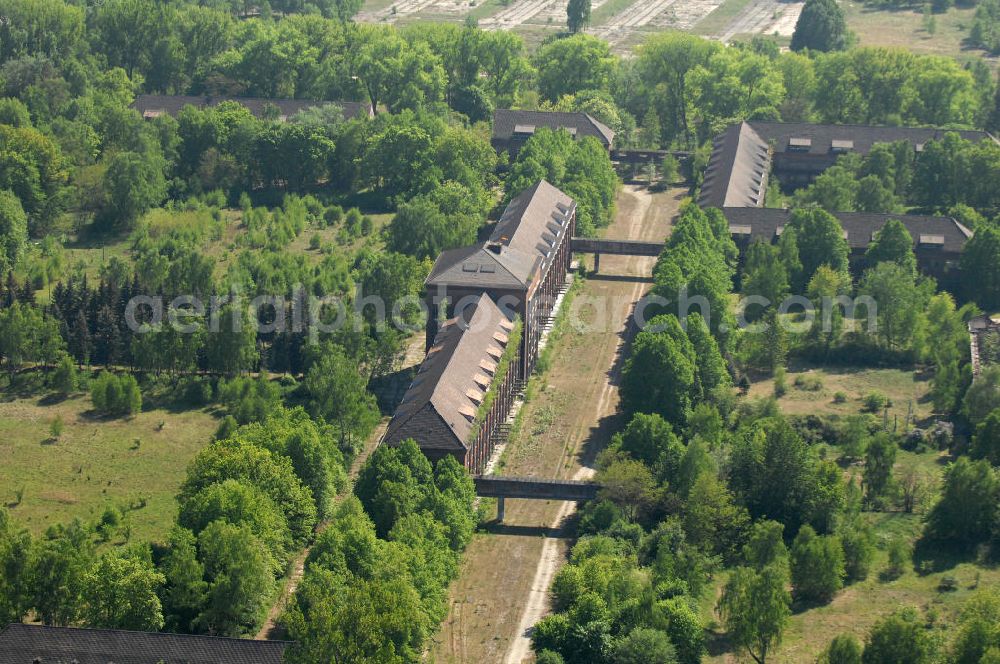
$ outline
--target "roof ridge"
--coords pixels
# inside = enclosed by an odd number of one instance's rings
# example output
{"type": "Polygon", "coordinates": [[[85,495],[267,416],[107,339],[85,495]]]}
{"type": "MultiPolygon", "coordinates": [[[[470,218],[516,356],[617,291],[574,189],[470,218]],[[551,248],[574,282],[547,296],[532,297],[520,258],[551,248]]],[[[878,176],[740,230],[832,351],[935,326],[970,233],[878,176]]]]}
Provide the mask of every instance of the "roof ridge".
{"type": "Polygon", "coordinates": [[[189,634],[170,632],[160,632],[106,628],[60,626],[39,624],[29,624],[17,622],[7,624],[0,633],[7,630],[21,628],[36,630],[83,632],[93,633],[140,634],[146,636],[169,638],[190,638],[200,640],[210,639],[217,641],[229,641],[243,643],[266,644],[291,644],[295,641],[264,639],[250,639],[198,634],[189,634]]]}

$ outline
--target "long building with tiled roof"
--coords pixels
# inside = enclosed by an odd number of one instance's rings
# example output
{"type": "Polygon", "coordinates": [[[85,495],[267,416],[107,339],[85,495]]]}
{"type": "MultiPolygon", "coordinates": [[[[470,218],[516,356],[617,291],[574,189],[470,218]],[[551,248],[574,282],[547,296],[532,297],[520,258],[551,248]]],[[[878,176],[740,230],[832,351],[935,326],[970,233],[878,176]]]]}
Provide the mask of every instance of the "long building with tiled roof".
{"type": "MultiPolygon", "coordinates": [[[[720,208],[729,221],[731,231],[738,244],[746,245],[753,241],[775,241],[789,218],[789,211],[764,208],[768,186],[782,186],[793,189],[810,183],[845,154],[868,155],[876,144],[910,142],[915,152],[921,152],[927,143],[943,138],[950,130],[927,128],[887,127],[746,121],[731,125],[715,139],[698,201],[701,206],[720,208]]],[[[953,219],[939,216],[835,212],[845,230],[854,265],[862,265],[864,253],[888,219],[900,219],[913,237],[916,256],[922,271],[943,278],[955,267],[972,232],[953,219]]],[[[974,142],[997,141],[990,133],[979,131],[958,131],[960,137],[974,142]]]]}
{"type": "Polygon", "coordinates": [[[13,623],[0,631],[0,664],[111,664],[280,664],[291,642],[225,638],[204,636],[103,629],[82,629],[13,623]]]}
{"type": "Polygon", "coordinates": [[[511,406],[518,375],[518,348],[509,346],[516,323],[484,293],[478,299],[461,307],[456,316],[441,326],[417,373],[388,426],[383,442],[392,446],[412,438],[432,462],[448,455],[454,456],[473,472],[481,472],[492,454],[497,426],[502,423],[511,406]],[[494,396],[486,402],[490,391],[494,396]]]}
{"type": "Polygon", "coordinates": [[[543,179],[513,199],[508,205],[488,240],[484,243],[443,252],[436,261],[426,281],[428,309],[431,313],[427,334],[428,348],[436,335],[435,320],[453,317],[455,303],[487,293],[504,309],[511,311],[523,320],[522,373],[526,375],[531,372],[537,359],[538,342],[559,290],[565,280],[571,260],[571,239],[575,229],[576,205],[573,199],[543,179]]]}
{"type": "Polygon", "coordinates": [[[199,109],[213,108],[224,102],[229,101],[239,103],[248,109],[254,117],[263,118],[273,117],[281,121],[289,119],[301,111],[325,105],[336,105],[342,109],[344,119],[349,120],[373,116],[371,104],[357,102],[259,98],[249,97],[167,95],[144,94],[136,97],[133,107],[147,120],[163,115],[176,116],[184,107],[189,106],[199,109]]]}
{"type": "Polygon", "coordinates": [[[565,130],[577,139],[589,136],[598,140],[609,152],[613,146],[615,135],[614,131],[588,114],[581,112],[557,112],[497,109],[494,113],[493,120],[492,145],[498,153],[507,152],[513,162],[523,145],[540,129],[565,130]]]}
{"type": "Polygon", "coordinates": [[[432,462],[449,455],[458,458],[471,472],[482,474],[493,452],[499,426],[505,421],[517,391],[517,385],[533,370],[538,357],[541,335],[565,282],[571,259],[571,243],[576,221],[576,202],[543,179],[511,200],[486,242],[441,252],[426,281],[428,318],[427,333],[427,354],[388,427],[381,443],[395,446],[412,438],[432,462]]]}

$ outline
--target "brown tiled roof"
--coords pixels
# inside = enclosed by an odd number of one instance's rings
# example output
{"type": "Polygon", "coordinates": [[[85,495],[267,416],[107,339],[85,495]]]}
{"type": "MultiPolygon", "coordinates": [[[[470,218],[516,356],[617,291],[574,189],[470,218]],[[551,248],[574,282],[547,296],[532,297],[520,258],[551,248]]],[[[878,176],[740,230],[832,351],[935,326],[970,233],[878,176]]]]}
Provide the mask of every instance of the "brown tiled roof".
{"type": "MultiPolygon", "coordinates": [[[[731,125],[715,139],[713,150],[704,178],[699,203],[702,207],[751,207],[763,204],[771,158],[768,154],[799,153],[817,156],[834,156],[844,151],[867,155],[875,144],[909,141],[917,150],[930,141],[940,139],[951,130],[928,128],[861,126],[857,125],[822,125],[803,123],[777,123],[752,121],[731,125]],[[791,144],[797,145],[798,149],[789,151],[791,144]]],[[[996,140],[990,134],[980,131],[957,131],[961,137],[971,141],[996,140]]]]}
{"type": "Polygon", "coordinates": [[[369,104],[356,102],[282,99],[251,98],[245,97],[162,95],[138,95],[133,105],[145,118],[163,114],[174,116],[184,107],[190,105],[200,109],[214,107],[226,101],[235,101],[246,107],[255,117],[263,117],[268,107],[272,106],[278,109],[279,117],[290,118],[302,110],[325,105],[336,105],[342,108],[344,119],[349,120],[359,117],[369,117],[371,108],[369,104]]]}
{"type": "Polygon", "coordinates": [[[569,231],[569,221],[575,212],[576,205],[573,199],[543,179],[517,196],[507,206],[488,242],[483,244],[446,251],[439,256],[426,282],[430,286],[463,286],[483,288],[527,289],[535,275],[554,255],[554,250],[569,231]]]}
{"type": "Polygon", "coordinates": [[[482,386],[483,376],[491,380],[498,361],[506,348],[507,336],[513,327],[511,319],[484,293],[440,329],[418,372],[388,426],[383,442],[392,445],[408,439],[414,439],[422,449],[460,451],[467,448],[480,403],[490,385],[482,386]]]}
{"type": "Polygon", "coordinates": [[[988,133],[981,131],[968,131],[910,127],[889,127],[854,125],[824,125],[804,123],[781,123],[752,121],[747,123],[765,142],[773,146],[775,152],[787,152],[791,139],[802,138],[809,139],[808,154],[826,155],[831,153],[834,141],[852,144],[851,151],[864,155],[868,154],[875,144],[903,141],[911,142],[915,147],[922,146],[930,141],[942,139],[945,134],[955,131],[964,139],[976,142],[993,139],[988,133]]]}
{"type": "Polygon", "coordinates": [[[600,140],[603,145],[610,148],[614,142],[615,132],[588,114],[579,112],[554,112],[532,111],[498,109],[494,112],[493,123],[493,140],[509,141],[517,128],[529,128],[533,131],[538,128],[561,129],[569,130],[578,137],[591,136],[600,140]]]}
{"type": "Polygon", "coordinates": [[[118,630],[53,627],[15,623],[0,631],[0,664],[66,664],[73,662],[82,664],[280,664],[284,652],[291,642],[279,641],[264,641],[175,634],[138,632],[118,630]]]}
{"type": "MultiPolygon", "coordinates": [[[[933,237],[942,241],[932,245],[942,250],[955,253],[960,252],[973,233],[953,218],[936,216],[853,212],[834,213],[847,233],[847,241],[850,248],[856,251],[866,250],[874,238],[874,234],[881,230],[890,219],[897,219],[906,226],[913,239],[915,248],[931,244],[927,242],[933,237]]],[[[791,211],[779,209],[728,207],[722,209],[731,227],[748,227],[751,241],[758,239],[768,242],[774,242],[791,218],[791,211]]]]}
{"type": "Polygon", "coordinates": [[[722,135],[715,139],[709,164],[703,181],[699,203],[702,207],[756,207],[763,206],[771,163],[768,143],[759,136],[747,122],[729,126],[722,135]]]}

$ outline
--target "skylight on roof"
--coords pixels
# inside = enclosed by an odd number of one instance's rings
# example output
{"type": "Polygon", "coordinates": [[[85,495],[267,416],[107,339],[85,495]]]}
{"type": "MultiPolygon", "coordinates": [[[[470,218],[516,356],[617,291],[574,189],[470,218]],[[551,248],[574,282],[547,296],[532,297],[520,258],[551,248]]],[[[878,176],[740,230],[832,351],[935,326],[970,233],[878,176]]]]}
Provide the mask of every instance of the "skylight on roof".
{"type": "Polygon", "coordinates": [[[472,263],[463,263],[462,268],[463,272],[471,273],[475,273],[479,271],[480,267],[479,265],[472,263]]]}
{"type": "Polygon", "coordinates": [[[812,139],[810,138],[799,137],[789,139],[788,150],[792,152],[808,152],[812,146],[812,139]]]}

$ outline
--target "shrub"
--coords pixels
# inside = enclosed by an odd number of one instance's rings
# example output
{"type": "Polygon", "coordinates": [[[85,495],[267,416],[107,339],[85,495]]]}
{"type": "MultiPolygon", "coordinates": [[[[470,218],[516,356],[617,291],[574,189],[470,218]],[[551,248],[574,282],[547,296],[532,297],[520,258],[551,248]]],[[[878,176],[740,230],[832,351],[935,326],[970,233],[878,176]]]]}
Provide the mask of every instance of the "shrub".
{"type": "Polygon", "coordinates": [[[818,536],[810,525],[803,525],[794,541],[791,552],[791,575],[796,598],[812,601],[829,602],[843,585],[845,574],[844,550],[838,536],[818,536]]]}
{"type": "Polygon", "coordinates": [[[864,397],[863,402],[865,412],[878,413],[891,406],[892,404],[888,397],[879,392],[872,392],[864,397]]]}
{"type": "Polygon", "coordinates": [[[142,400],[141,393],[136,379],[128,374],[120,376],[104,371],[98,377],[91,385],[91,400],[95,411],[107,415],[133,415],[141,411],[142,400]]]}
{"type": "Polygon", "coordinates": [[[76,367],[71,357],[67,355],[63,355],[53,372],[51,380],[52,389],[56,392],[65,395],[75,391],[77,384],[77,372],[76,367]]]}
{"type": "Polygon", "coordinates": [[[911,556],[911,552],[909,543],[901,537],[895,537],[889,542],[888,551],[888,564],[886,570],[886,576],[891,579],[899,578],[905,572],[911,556]]]}
{"type": "Polygon", "coordinates": [[[309,250],[317,250],[321,247],[322,239],[318,233],[314,233],[310,238],[309,243],[309,250]]]}
{"type": "Polygon", "coordinates": [[[64,424],[61,415],[56,415],[50,423],[50,435],[52,439],[59,440],[63,432],[64,424]]]}
{"type": "Polygon", "coordinates": [[[822,380],[816,376],[811,376],[801,375],[796,377],[794,384],[796,388],[805,391],[810,391],[815,392],[821,390],[823,386],[822,380]]]}
{"type": "Polygon", "coordinates": [[[328,225],[332,226],[340,223],[344,216],[344,211],[340,206],[336,205],[328,207],[324,215],[324,219],[328,225]]]}
{"type": "Polygon", "coordinates": [[[847,393],[839,391],[834,394],[833,401],[836,404],[843,404],[847,402],[848,398],[847,393]]]}
{"type": "Polygon", "coordinates": [[[778,367],[774,373],[774,396],[779,399],[787,393],[786,370],[782,367],[778,367]]]}
{"type": "Polygon", "coordinates": [[[946,575],[940,581],[938,587],[938,592],[953,592],[957,590],[959,585],[957,580],[954,576],[946,575]]]}

